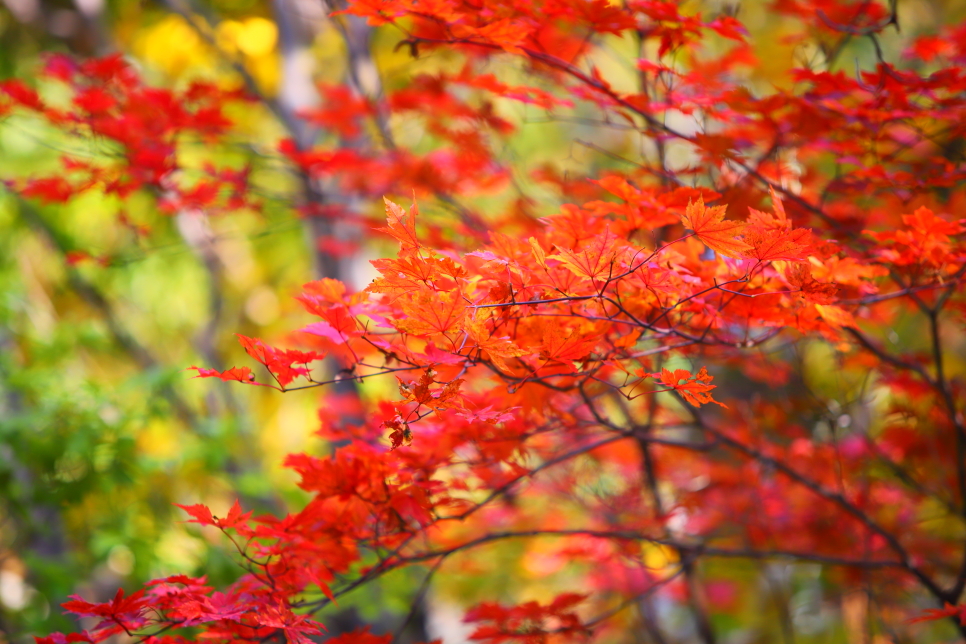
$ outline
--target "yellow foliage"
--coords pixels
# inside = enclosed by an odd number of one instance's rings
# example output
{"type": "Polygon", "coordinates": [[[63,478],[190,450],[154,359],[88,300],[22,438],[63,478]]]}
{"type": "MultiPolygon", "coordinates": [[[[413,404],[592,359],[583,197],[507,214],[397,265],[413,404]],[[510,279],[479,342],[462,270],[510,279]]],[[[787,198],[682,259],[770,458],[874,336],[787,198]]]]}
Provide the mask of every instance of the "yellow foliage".
{"type": "Polygon", "coordinates": [[[137,438],[138,447],[140,452],[161,459],[166,459],[176,457],[183,446],[178,437],[176,428],[161,419],[157,419],[150,422],[139,434],[137,438]]]}
{"type": "Polygon", "coordinates": [[[665,570],[678,561],[678,557],[676,551],[666,546],[658,544],[644,544],[642,558],[645,567],[653,572],[665,570]]]}
{"type": "Polygon", "coordinates": [[[208,72],[213,70],[223,57],[229,60],[237,59],[254,78],[261,91],[268,95],[275,95],[279,83],[280,63],[276,51],[278,40],[278,29],[274,22],[265,18],[254,16],[239,20],[227,20],[219,24],[211,35],[215,47],[198,33],[197,28],[178,15],[169,15],[159,22],[140,31],[135,37],[132,48],[137,56],[172,77],[208,72]]]}
{"type": "Polygon", "coordinates": [[[261,92],[268,96],[275,96],[278,90],[280,79],[281,62],[277,54],[273,51],[266,55],[248,60],[245,65],[249,72],[255,80],[261,92]]]}
{"type": "Polygon", "coordinates": [[[255,58],[269,55],[274,51],[278,37],[278,29],[274,23],[264,18],[253,17],[245,20],[236,37],[237,46],[245,55],[255,58]]]}
{"type": "Polygon", "coordinates": [[[215,37],[220,49],[230,55],[241,54],[243,63],[248,71],[254,78],[262,92],[268,95],[274,95],[277,91],[280,78],[280,62],[276,53],[276,48],[278,41],[278,29],[275,23],[263,17],[250,17],[240,21],[230,20],[218,24],[215,37]]]}
{"type": "Polygon", "coordinates": [[[133,48],[136,55],[170,75],[176,77],[194,68],[210,68],[213,62],[212,52],[195,29],[180,16],[171,14],[156,24],[146,28],[136,36],[133,48]]]}

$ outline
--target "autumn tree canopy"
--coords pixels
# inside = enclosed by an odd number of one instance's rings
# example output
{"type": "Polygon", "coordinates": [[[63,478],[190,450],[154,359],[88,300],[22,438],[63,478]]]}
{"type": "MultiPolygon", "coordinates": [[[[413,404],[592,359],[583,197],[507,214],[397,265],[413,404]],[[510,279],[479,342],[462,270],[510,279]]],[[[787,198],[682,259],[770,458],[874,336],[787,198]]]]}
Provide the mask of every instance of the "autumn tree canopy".
{"type": "MultiPolygon", "coordinates": [[[[214,227],[282,206],[309,234],[316,257],[285,331],[257,338],[235,328],[245,359],[188,362],[189,388],[229,387],[237,400],[256,395],[318,397],[317,447],[297,450],[283,460],[305,494],[291,507],[255,507],[244,499],[222,509],[182,498],[183,518],[228,546],[241,576],[217,588],[203,576],[171,574],[105,600],[76,594],[62,609],[82,619],[77,633],[37,636],[37,644],[96,643],[117,635],[148,643],[277,641],[392,644],[432,591],[476,579],[480,589],[464,613],[470,639],[483,642],[717,642],[737,635],[905,642],[966,638],[966,423],[963,418],[966,245],[963,138],[966,121],[966,22],[929,31],[900,2],[784,0],[754,6],[650,0],[463,1],[354,0],[324,9],[347,51],[344,82],[319,84],[317,103],[301,105],[261,83],[243,58],[231,58],[233,76],[168,85],[150,83],[130,57],[46,55],[33,80],[3,80],[4,113],[68,141],[57,168],[8,177],[7,190],[42,230],[44,214],[96,195],[117,205],[117,215],[102,225],[146,245],[146,222],[174,219],[202,263],[218,265],[214,227]],[[403,569],[420,572],[397,631],[326,631],[339,602],[403,569]],[[393,55],[426,64],[418,73],[383,74],[365,46],[376,38],[391,40],[393,55]],[[808,593],[835,598],[836,618],[809,632],[808,593]],[[275,132],[252,140],[251,114],[262,109],[275,132]],[[770,78],[763,72],[774,56],[788,56],[788,69],[770,78]],[[371,279],[357,280],[360,257],[372,265],[371,279]],[[774,33],[755,30],[767,15],[774,33]]],[[[110,254],[62,248],[66,270],[97,273],[117,261],[110,254]]],[[[213,48],[221,34],[208,16],[185,9],[180,19],[213,48]]]]}

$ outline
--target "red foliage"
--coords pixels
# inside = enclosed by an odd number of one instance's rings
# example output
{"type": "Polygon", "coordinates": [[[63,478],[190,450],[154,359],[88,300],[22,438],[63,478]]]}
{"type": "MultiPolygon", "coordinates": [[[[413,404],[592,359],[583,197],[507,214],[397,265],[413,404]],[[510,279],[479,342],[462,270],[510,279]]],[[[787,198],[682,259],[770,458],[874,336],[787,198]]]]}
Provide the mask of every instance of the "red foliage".
{"type": "MultiPolygon", "coordinates": [[[[188,626],[204,641],[260,642],[279,636],[303,643],[324,631],[311,617],[339,595],[399,567],[442,564],[481,545],[510,539],[548,538],[543,557],[580,566],[584,595],[562,594],[548,604],[482,604],[468,612],[478,640],[537,642],[593,637],[621,608],[662,592],[689,600],[701,633],[710,628],[697,565],[705,558],[788,559],[823,564],[844,588],[881,588],[878,600],[906,619],[962,621],[966,572],[961,535],[966,497],[966,434],[962,364],[952,366],[947,349],[965,321],[966,221],[960,216],[966,165],[937,141],[962,137],[966,114],[963,27],[915,40],[907,56],[937,68],[927,74],[881,61],[857,75],[805,67],[795,70],[792,86],[758,96],[735,80],[755,59],[754,43],[740,21],[724,14],[707,19],[666,0],[551,0],[535,3],[398,0],[353,0],[344,12],[399,29],[412,53],[444,48],[461,52],[468,61],[459,75],[421,76],[375,103],[341,87],[325,87],[326,102],[304,118],[354,140],[387,112],[420,119],[443,146],[424,153],[352,144],[305,149],[280,141],[281,153],[310,179],[329,178],[347,195],[366,199],[404,188],[445,198],[495,191],[511,177],[490,147],[516,129],[493,105],[504,97],[550,112],[579,105],[664,146],[672,142],[701,161],[673,172],[663,155],[627,173],[612,171],[577,182],[545,169],[537,173],[574,201],[537,221],[526,203],[488,221],[466,212],[455,232],[422,226],[415,198],[408,210],[387,199],[385,235],[399,244],[397,256],[372,261],[380,276],[358,294],[332,278],[309,283],[298,300],[316,320],[300,336],[338,357],[341,371],[330,381],[315,380],[308,366],[325,353],[278,349],[258,339],[238,336],[247,353],[266,368],[281,390],[395,375],[399,399],[344,406],[363,412],[357,423],[323,414],[322,436],[344,442],[330,458],[294,453],[286,461],[312,500],[284,517],[252,516],[237,505],[221,520],[202,505],[183,506],[193,521],[232,534],[247,575],[222,594],[183,576],[152,582],[147,589],[97,605],[76,599],[63,606],[76,614],[102,618],[89,634],[38,638],[39,643],[99,642],[123,630],[161,644],[188,626]],[[785,344],[824,341],[842,373],[863,373],[881,393],[823,400],[809,386],[785,344]],[[658,58],[630,61],[640,72],[641,91],[620,90],[586,55],[604,33],[653,43],[658,58]],[[476,71],[492,55],[519,59],[534,78],[533,86],[511,85],[476,71]],[[926,332],[907,349],[881,338],[884,326],[917,316],[926,332]],[[609,471],[613,489],[586,492],[587,465],[609,471]],[[670,112],[697,116],[694,134],[668,125],[670,112]],[[910,593],[948,607],[920,613],[907,600],[910,593]],[[731,43],[717,56],[698,52],[718,35],[731,43]],[[644,564],[655,551],[666,555],[660,570],[644,564]]],[[[109,166],[71,160],[66,177],[37,177],[16,186],[23,195],[59,203],[94,187],[123,196],[146,187],[163,193],[163,211],[216,211],[258,206],[248,194],[246,170],[209,168],[205,180],[182,186],[175,143],[184,134],[217,140],[231,127],[220,108],[240,95],[199,84],[182,93],[148,88],[119,57],[75,64],[55,56],[44,73],[75,88],[71,108],[55,111],[22,82],[0,85],[12,105],[117,144],[122,160],[109,166]]],[[[801,38],[873,38],[896,22],[881,3],[781,0],[774,9],[804,21],[801,38]]],[[[199,376],[259,385],[247,366],[220,372],[195,366],[199,376]]],[[[379,644],[388,638],[361,631],[334,638],[340,644],[379,644]]],[[[301,212],[331,218],[345,211],[313,203],[301,212]]]]}

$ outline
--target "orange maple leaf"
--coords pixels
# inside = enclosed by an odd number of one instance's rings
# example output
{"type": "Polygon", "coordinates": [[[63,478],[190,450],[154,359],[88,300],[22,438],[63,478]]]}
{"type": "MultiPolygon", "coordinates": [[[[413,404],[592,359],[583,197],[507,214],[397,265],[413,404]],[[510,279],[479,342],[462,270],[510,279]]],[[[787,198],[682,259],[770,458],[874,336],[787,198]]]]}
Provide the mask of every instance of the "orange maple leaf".
{"type": "Polygon", "coordinates": [[[511,373],[509,366],[505,362],[505,358],[519,357],[530,353],[530,351],[521,348],[505,337],[495,336],[487,326],[486,322],[490,316],[488,308],[486,313],[477,312],[476,316],[472,318],[468,317],[464,324],[464,329],[470,338],[475,342],[478,348],[486,352],[494,366],[505,373],[511,373]]]}
{"type": "Polygon", "coordinates": [[[465,317],[466,305],[461,295],[457,292],[440,292],[425,287],[400,297],[401,308],[406,317],[395,321],[395,325],[400,331],[419,336],[431,336],[461,330],[465,317]]]}
{"type": "Polygon", "coordinates": [[[706,367],[702,367],[693,377],[690,371],[682,369],[670,370],[665,368],[659,373],[648,374],[663,384],[679,392],[685,400],[695,406],[711,403],[727,408],[727,406],[714,400],[709,392],[717,387],[709,383],[714,379],[707,371],[706,367]]]}
{"type": "Polygon", "coordinates": [[[761,263],[772,261],[806,261],[811,247],[811,231],[803,228],[787,230],[757,226],[749,226],[743,240],[748,243],[751,248],[742,253],[747,257],[757,260],[761,263]]]}
{"type": "Polygon", "coordinates": [[[773,206],[773,213],[769,213],[752,208],[749,208],[750,215],[748,220],[748,224],[754,226],[759,226],[768,229],[788,230],[792,228],[792,223],[788,218],[782,202],[774,188],[775,187],[769,186],[769,190],[773,206]]]}
{"type": "Polygon", "coordinates": [[[345,284],[338,280],[330,278],[323,278],[303,285],[303,290],[305,294],[316,297],[330,304],[338,304],[342,303],[346,292],[346,288],[345,284]]]}
{"type": "Polygon", "coordinates": [[[424,373],[418,381],[414,380],[405,382],[397,376],[400,394],[403,398],[403,402],[412,402],[432,408],[437,414],[449,408],[463,408],[463,398],[460,389],[464,379],[457,379],[448,383],[440,383],[435,380],[437,373],[431,367],[424,373]],[[439,385],[435,389],[432,385],[439,385]]]}
{"type": "Polygon", "coordinates": [[[703,201],[703,197],[699,197],[696,203],[690,201],[682,218],[683,224],[694,232],[697,237],[707,246],[716,252],[729,257],[739,257],[746,251],[750,250],[751,246],[736,237],[747,227],[745,223],[732,220],[723,220],[727,208],[723,206],[706,207],[703,201]]]}
{"type": "Polygon", "coordinates": [[[404,257],[414,254],[422,247],[417,238],[415,227],[415,220],[418,213],[418,209],[414,196],[414,201],[408,213],[400,206],[384,197],[388,226],[375,229],[381,232],[385,232],[400,242],[400,256],[404,257]]]}
{"type": "Polygon", "coordinates": [[[560,260],[566,268],[578,276],[594,280],[606,279],[614,272],[613,267],[618,256],[618,252],[615,248],[616,236],[607,229],[603,234],[588,240],[580,251],[575,251],[564,249],[558,249],[558,253],[546,258],[560,260]]]}
{"type": "Polygon", "coordinates": [[[831,303],[838,289],[836,284],[820,282],[813,277],[811,264],[804,262],[798,262],[785,265],[783,273],[789,285],[799,290],[806,301],[819,304],[827,304],[831,303]]]}
{"type": "Polygon", "coordinates": [[[471,30],[478,36],[499,46],[509,53],[521,55],[525,53],[521,48],[530,34],[533,28],[522,20],[502,19],[479,28],[471,30]]]}
{"type": "Polygon", "coordinates": [[[384,276],[375,279],[365,290],[371,293],[383,293],[396,296],[407,293],[417,291],[428,286],[436,273],[430,263],[422,258],[414,255],[408,258],[370,260],[370,263],[384,276]]]}
{"type": "Polygon", "coordinates": [[[564,363],[582,359],[594,349],[600,334],[582,334],[576,329],[564,327],[558,318],[551,318],[542,328],[543,352],[545,359],[564,363]]]}
{"type": "Polygon", "coordinates": [[[449,280],[457,280],[466,274],[465,269],[450,258],[426,258],[415,255],[407,258],[370,260],[370,263],[384,276],[374,280],[365,290],[369,293],[384,293],[396,296],[415,291],[428,286],[439,288],[439,281],[452,285],[449,280]]]}
{"type": "Polygon", "coordinates": [[[834,305],[815,304],[815,309],[819,314],[830,326],[838,328],[855,326],[855,321],[851,313],[842,307],[834,305]]]}

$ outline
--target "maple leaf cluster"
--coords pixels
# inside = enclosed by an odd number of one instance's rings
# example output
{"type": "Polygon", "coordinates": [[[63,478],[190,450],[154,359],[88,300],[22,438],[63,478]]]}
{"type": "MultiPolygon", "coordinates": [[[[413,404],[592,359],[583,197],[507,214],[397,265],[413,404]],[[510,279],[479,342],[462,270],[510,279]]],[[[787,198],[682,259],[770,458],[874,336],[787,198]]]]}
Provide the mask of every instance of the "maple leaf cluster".
{"type": "Polygon", "coordinates": [[[22,81],[15,79],[0,82],[0,95],[6,99],[0,110],[22,112],[38,117],[76,136],[94,138],[112,153],[113,163],[66,155],[62,159],[62,172],[48,176],[35,176],[16,183],[13,187],[19,194],[49,203],[64,203],[80,193],[94,189],[124,198],[139,190],[148,189],[162,194],[157,205],[162,212],[172,213],[182,210],[234,211],[245,208],[260,209],[260,202],[247,191],[247,170],[204,166],[201,180],[188,180],[176,150],[179,142],[189,137],[211,142],[221,140],[234,124],[225,114],[226,105],[247,100],[243,91],[222,89],[211,83],[196,82],[179,92],[147,86],[129,63],[119,54],[78,63],[63,55],[50,55],[38,77],[44,80],[67,86],[74,91],[70,106],[52,105],[22,81]]]}
{"type": "Polygon", "coordinates": [[[578,594],[565,594],[557,597],[548,606],[542,606],[534,601],[508,608],[495,603],[484,603],[469,611],[466,616],[467,622],[484,622],[471,634],[470,639],[497,644],[508,641],[523,641],[529,643],[539,644],[548,641],[549,634],[579,635],[583,629],[580,619],[572,609],[586,597],[578,594]]]}
{"type": "MultiPolygon", "coordinates": [[[[246,354],[267,371],[268,380],[244,365],[221,371],[193,366],[199,376],[290,390],[395,377],[394,394],[380,401],[355,394],[353,413],[337,421],[323,408],[319,435],[338,445],[330,455],[291,454],[285,462],[310,498],[303,508],[281,516],[254,516],[237,505],[221,520],[203,505],[182,506],[193,522],[229,537],[247,574],[221,594],[195,579],[174,576],[101,604],[74,598],[64,609],[102,620],[84,635],[51,635],[40,642],[99,641],[123,632],[161,644],[177,644],[180,628],[208,641],[259,642],[275,637],[302,643],[324,634],[315,617],[342,595],[402,567],[430,566],[429,576],[488,545],[521,539],[532,568],[560,572],[548,585],[580,585],[548,602],[482,603],[468,613],[477,641],[543,642],[616,637],[630,606],[641,606],[645,622],[659,593],[683,606],[706,642],[713,642],[708,559],[783,560],[822,565],[837,588],[871,593],[899,626],[944,618],[965,634],[962,528],[966,495],[963,364],[951,356],[966,320],[966,222],[962,215],[965,165],[935,143],[966,123],[963,27],[913,44],[911,70],[885,62],[876,38],[898,20],[876,3],[777,2],[775,10],[802,23],[801,39],[870,38],[878,53],[874,69],[853,75],[806,66],[794,70],[792,83],[758,97],[737,79],[757,62],[756,45],[741,22],[727,14],[706,18],[666,0],[554,0],[538,3],[390,0],[353,0],[343,12],[396,31],[414,55],[436,50],[457,51],[466,62],[460,72],[421,75],[377,100],[344,86],[324,86],[322,104],[301,117],[334,133],[338,142],[309,148],[280,140],[279,151],[308,182],[331,183],[349,198],[370,199],[401,189],[415,190],[408,209],[387,198],[381,234],[399,245],[395,256],[371,260],[379,276],[361,290],[329,276],[307,283],[297,299],[312,320],[291,336],[303,349],[280,349],[261,339],[238,335],[246,354]],[[503,99],[554,115],[580,106],[655,142],[655,159],[644,158],[630,171],[605,170],[575,182],[546,167],[533,173],[533,181],[557,189],[563,201],[540,211],[520,203],[488,219],[466,211],[457,225],[434,223],[417,205],[500,191],[513,177],[490,148],[519,127],[494,106],[503,99]],[[591,56],[611,38],[632,38],[657,56],[631,61],[640,74],[638,92],[607,78],[591,56]],[[429,152],[362,144],[367,132],[387,127],[386,113],[419,120],[440,145],[429,152]],[[533,83],[506,82],[480,69],[494,60],[520,61],[533,83]],[[662,151],[673,142],[697,161],[675,171],[662,151]],[[817,375],[812,362],[821,350],[836,364],[817,375]],[[694,118],[694,130],[674,129],[670,113],[694,118]],[[841,392],[822,391],[822,377],[841,376],[841,392]],[[882,329],[913,335],[907,348],[882,329]],[[714,38],[728,42],[718,55],[705,51],[714,38]]],[[[124,152],[117,168],[71,165],[78,179],[33,178],[15,186],[23,196],[62,201],[94,186],[119,195],[145,187],[160,188],[175,207],[214,211],[252,206],[245,177],[222,170],[192,188],[177,187],[176,139],[186,134],[218,138],[230,126],[215,108],[230,97],[204,85],[179,94],[146,88],[117,57],[75,66],[57,57],[46,72],[74,86],[73,108],[52,109],[21,82],[1,86],[15,107],[111,140],[124,152]],[[174,105],[164,119],[146,122],[143,105],[174,105]]],[[[361,223],[345,210],[320,202],[302,208],[303,215],[361,223]]],[[[332,639],[340,644],[379,644],[392,639],[363,630],[332,639]]]]}

